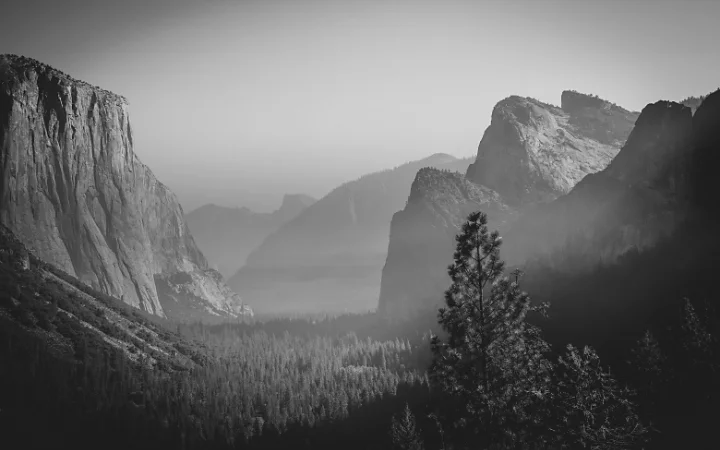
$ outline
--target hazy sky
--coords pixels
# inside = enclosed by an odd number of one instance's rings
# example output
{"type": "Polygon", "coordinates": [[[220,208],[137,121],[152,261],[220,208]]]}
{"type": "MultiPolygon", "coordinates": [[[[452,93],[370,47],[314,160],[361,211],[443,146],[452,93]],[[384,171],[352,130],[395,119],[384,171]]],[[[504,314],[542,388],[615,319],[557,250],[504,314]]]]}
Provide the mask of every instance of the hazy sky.
{"type": "Polygon", "coordinates": [[[159,178],[178,193],[187,211],[205,202],[273,209],[283,192],[303,192],[319,197],[340,183],[366,173],[441,152],[464,156],[474,155],[495,103],[513,93],[559,105],[561,90],[570,89],[596,94],[635,111],[658,99],[680,99],[709,92],[720,86],[720,26],[720,0],[494,1],[384,1],[362,0],[357,1],[67,0],[4,0],[0,20],[0,53],[15,53],[39,59],[77,77],[128,97],[137,153],[159,178]]]}

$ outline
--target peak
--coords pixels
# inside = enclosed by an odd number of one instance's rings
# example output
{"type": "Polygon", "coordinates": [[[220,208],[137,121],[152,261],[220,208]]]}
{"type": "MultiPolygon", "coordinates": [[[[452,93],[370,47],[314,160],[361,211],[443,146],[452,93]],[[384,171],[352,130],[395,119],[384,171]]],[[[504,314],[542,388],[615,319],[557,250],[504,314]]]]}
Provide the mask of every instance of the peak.
{"type": "Polygon", "coordinates": [[[296,205],[300,205],[306,207],[315,202],[317,200],[312,197],[308,195],[304,194],[285,194],[283,197],[280,209],[287,207],[296,205]]]}
{"type": "Polygon", "coordinates": [[[453,162],[457,160],[457,158],[449,154],[443,153],[436,153],[420,161],[425,162],[431,162],[437,164],[441,164],[453,162]]]}
{"type": "Polygon", "coordinates": [[[49,81],[54,80],[59,84],[63,86],[82,86],[103,94],[108,98],[120,103],[127,104],[127,99],[123,96],[119,95],[73,77],[49,65],[35,59],[19,55],[9,54],[0,54],[0,84],[23,82],[27,80],[34,80],[40,78],[44,78],[49,81]]]}
{"type": "Polygon", "coordinates": [[[285,217],[292,217],[297,216],[301,212],[317,201],[314,198],[304,194],[284,194],[281,205],[273,214],[278,214],[285,217]]]}
{"type": "Polygon", "coordinates": [[[653,124],[665,118],[672,118],[686,116],[686,118],[691,116],[691,108],[680,103],[672,101],[661,100],[647,105],[643,108],[636,122],[636,128],[640,127],[644,125],[653,124]]]}
{"type": "Polygon", "coordinates": [[[668,101],[659,101],[647,105],[641,112],[635,123],[634,127],[622,149],[606,169],[606,174],[625,182],[635,185],[644,184],[660,177],[658,171],[691,149],[689,145],[693,127],[693,120],[691,108],[676,102],[668,101]]]}
{"type": "Polygon", "coordinates": [[[565,112],[572,113],[586,108],[603,109],[615,109],[619,111],[628,112],[628,111],[608,101],[597,96],[597,95],[581,93],[573,90],[564,90],[561,95],[561,107],[565,112]]]}
{"type": "Polygon", "coordinates": [[[444,202],[457,202],[463,199],[474,199],[497,195],[490,189],[474,184],[467,180],[463,174],[449,170],[427,167],[419,170],[412,184],[410,195],[408,201],[411,202],[421,199],[426,199],[432,201],[440,200],[444,202]]]}

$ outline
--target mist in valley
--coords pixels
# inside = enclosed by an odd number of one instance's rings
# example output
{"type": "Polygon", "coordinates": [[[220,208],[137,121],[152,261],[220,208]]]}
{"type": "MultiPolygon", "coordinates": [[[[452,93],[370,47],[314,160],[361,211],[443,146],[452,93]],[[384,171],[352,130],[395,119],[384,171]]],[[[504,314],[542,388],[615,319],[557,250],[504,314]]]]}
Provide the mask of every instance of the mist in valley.
{"type": "Polygon", "coordinates": [[[0,44],[0,437],[2,448],[307,449],[713,449],[720,361],[720,319],[714,269],[720,261],[720,215],[714,181],[720,147],[720,88],[715,25],[720,7],[709,1],[405,1],[173,0],[110,2],[25,0],[4,5],[0,44]]]}

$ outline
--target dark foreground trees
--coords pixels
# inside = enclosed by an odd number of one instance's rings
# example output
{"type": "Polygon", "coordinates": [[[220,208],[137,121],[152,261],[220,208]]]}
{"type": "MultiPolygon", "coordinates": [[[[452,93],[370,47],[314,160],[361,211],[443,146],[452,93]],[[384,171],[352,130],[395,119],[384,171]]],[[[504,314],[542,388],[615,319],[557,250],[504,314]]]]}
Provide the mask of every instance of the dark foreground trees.
{"type": "Polygon", "coordinates": [[[471,448],[631,448],[642,443],[647,430],[638,419],[631,401],[632,391],[618,385],[617,381],[599,365],[599,357],[588,347],[581,353],[571,346],[556,365],[552,364],[549,345],[542,339],[540,330],[526,321],[527,314],[533,310],[544,313],[548,305],[532,306],[527,294],[520,290],[517,277],[512,281],[503,275],[504,264],[500,257],[501,238],[497,232],[489,232],[485,213],[477,212],[470,214],[458,237],[454,263],[448,268],[452,283],[446,294],[446,307],[439,310],[439,321],[447,335],[445,339],[434,336],[432,342],[434,357],[430,372],[434,385],[465,408],[463,413],[454,415],[446,409],[446,417],[457,432],[456,442],[471,448]]]}

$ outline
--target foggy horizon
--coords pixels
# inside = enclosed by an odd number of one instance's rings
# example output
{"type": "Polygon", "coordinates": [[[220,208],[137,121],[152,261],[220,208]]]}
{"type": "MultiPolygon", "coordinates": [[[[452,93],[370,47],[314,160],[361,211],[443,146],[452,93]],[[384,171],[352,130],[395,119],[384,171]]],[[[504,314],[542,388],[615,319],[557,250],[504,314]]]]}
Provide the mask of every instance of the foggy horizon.
{"type": "Polygon", "coordinates": [[[659,99],[676,100],[708,93],[718,87],[713,75],[720,72],[715,44],[719,36],[713,22],[720,12],[719,3],[700,0],[685,3],[658,1],[592,2],[543,1],[363,2],[211,1],[95,2],[80,0],[57,2],[11,1],[4,11],[7,25],[0,31],[1,53],[14,53],[37,59],[80,79],[128,97],[137,156],[178,195],[186,213],[206,203],[264,211],[276,210],[285,193],[303,193],[319,198],[346,181],[437,153],[473,157],[496,102],[511,95],[530,97],[558,106],[563,89],[595,94],[634,112],[659,99]],[[30,37],[25,24],[34,23],[30,37]]]}

